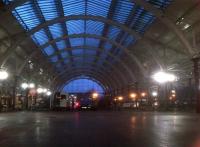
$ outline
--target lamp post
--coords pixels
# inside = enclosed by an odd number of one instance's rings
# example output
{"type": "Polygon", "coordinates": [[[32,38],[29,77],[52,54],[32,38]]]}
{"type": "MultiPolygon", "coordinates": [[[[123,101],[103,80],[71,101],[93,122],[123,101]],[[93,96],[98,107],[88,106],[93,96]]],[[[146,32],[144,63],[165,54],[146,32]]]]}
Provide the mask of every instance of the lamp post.
{"type": "Polygon", "coordinates": [[[35,84],[33,83],[27,83],[25,82],[21,84],[21,88],[25,90],[26,91],[25,102],[25,108],[28,109],[29,105],[29,99],[28,101],[29,97],[28,98],[29,93],[30,89],[31,89],[35,88],[35,84]]]}
{"type": "Polygon", "coordinates": [[[7,79],[9,75],[7,71],[1,68],[0,69],[0,80],[6,80],[7,79]]]}
{"type": "Polygon", "coordinates": [[[156,72],[152,77],[154,80],[160,84],[163,84],[164,86],[164,99],[165,97],[164,104],[166,107],[168,99],[167,90],[167,85],[165,84],[176,81],[177,78],[174,74],[163,71],[158,71],[160,72],[156,72]]]}
{"type": "Polygon", "coordinates": [[[199,113],[200,113],[200,96],[199,83],[200,85],[199,78],[200,78],[199,75],[199,63],[200,57],[197,57],[192,59],[194,67],[194,75],[195,89],[196,104],[196,112],[199,113]]]}

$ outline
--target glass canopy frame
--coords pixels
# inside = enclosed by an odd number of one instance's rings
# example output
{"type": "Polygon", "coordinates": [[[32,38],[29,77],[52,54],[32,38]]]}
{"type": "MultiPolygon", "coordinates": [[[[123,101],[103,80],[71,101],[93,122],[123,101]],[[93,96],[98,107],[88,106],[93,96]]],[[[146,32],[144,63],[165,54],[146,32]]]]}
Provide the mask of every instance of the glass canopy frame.
{"type": "MultiPolygon", "coordinates": [[[[65,37],[82,34],[87,34],[101,36],[119,43],[123,48],[128,48],[137,42],[137,37],[125,31],[121,28],[101,21],[89,19],[73,19],[75,20],[61,21],[63,22],[58,21],[48,26],[46,26],[31,35],[33,42],[40,48],[42,53],[45,55],[55,68],[56,72],[64,72],[66,65],[70,65],[74,68],[75,67],[79,68],[81,63],[84,67],[93,66],[105,66],[106,61],[114,65],[117,61],[108,54],[111,54],[119,58],[124,55],[124,50],[116,46],[105,40],[98,38],[87,37],[87,35],[83,35],[82,37],[65,37]],[[88,48],[88,47],[93,48],[93,50],[88,48]]],[[[131,0],[47,0],[22,0],[23,4],[18,6],[11,11],[13,15],[27,33],[30,32],[37,27],[47,22],[54,20],[58,18],[74,16],[87,16],[103,18],[113,21],[126,26],[141,36],[144,34],[154,21],[156,19],[154,15],[135,3],[131,0]]],[[[159,9],[164,10],[173,0],[145,0],[149,3],[159,9]]],[[[2,0],[7,5],[14,3],[20,0],[2,0]]]]}

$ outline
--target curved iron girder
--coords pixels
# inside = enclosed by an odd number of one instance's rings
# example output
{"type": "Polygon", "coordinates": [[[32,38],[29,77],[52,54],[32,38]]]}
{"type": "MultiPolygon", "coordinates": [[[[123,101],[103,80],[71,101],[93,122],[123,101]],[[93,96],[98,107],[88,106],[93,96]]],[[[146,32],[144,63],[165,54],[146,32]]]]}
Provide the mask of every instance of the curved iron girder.
{"type": "MultiPolygon", "coordinates": [[[[115,59],[113,60],[116,60],[120,65],[121,63],[122,68],[123,66],[124,68],[132,79],[133,75],[132,77],[133,71],[131,70],[130,69],[127,65],[122,59],[117,56],[113,55],[113,54],[109,52],[106,54],[109,54],[107,55],[111,57],[115,59]]],[[[76,50],[81,49],[95,51],[99,49],[99,48],[91,46],[76,46],[71,48],[72,50],[76,50]]],[[[48,57],[50,58],[60,53],[65,52],[67,48],[63,50],[61,50],[58,52],[48,57]]],[[[100,50],[100,52],[104,52],[104,50],[100,50]]],[[[94,58],[98,58],[100,57],[96,57],[94,58]]],[[[84,57],[86,56],[84,55],[83,55],[84,57]]],[[[135,79],[135,76],[134,77],[135,79]]]]}
{"type": "Polygon", "coordinates": [[[101,21],[99,22],[107,23],[114,26],[118,27],[122,30],[134,36],[134,37],[139,39],[140,37],[140,35],[133,30],[122,24],[118,22],[116,22],[100,16],[96,16],[88,15],[87,16],[83,15],[69,15],[71,16],[67,16],[56,18],[41,24],[36,27],[28,32],[26,35],[24,34],[19,35],[25,37],[22,37],[7,50],[2,59],[0,59],[0,65],[4,65],[4,64],[11,55],[16,48],[20,43],[24,41],[30,36],[44,27],[46,27],[50,25],[52,25],[59,22],[65,22],[71,20],[82,20],[80,19],[88,20],[101,21]]]}
{"type": "MultiPolygon", "coordinates": [[[[124,85],[127,84],[127,80],[123,75],[121,72],[119,72],[115,67],[112,69],[116,70],[115,74],[113,75],[109,75],[111,74],[105,75],[107,76],[116,78],[113,80],[116,81],[119,83],[123,83],[124,85]],[[120,80],[120,82],[117,81],[120,80]],[[118,77],[115,77],[116,76],[118,77]]],[[[66,67],[65,70],[63,70],[60,74],[59,72],[55,78],[54,77],[55,80],[66,73],[66,72],[71,70],[71,68],[74,68],[69,65],[68,66],[70,67],[66,67]]],[[[98,69],[103,73],[101,74],[106,73],[108,72],[106,68],[102,66],[101,68],[94,67],[88,66],[87,68],[90,69],[88,68],[93,68],[98,69]],[[105,72],[102,72],[103,71],[105,72]]],[[[76,62],[81,64],[83,62],[76,62]]],[[[82,67],[76,67],[76,69],[80,68],[82,67]]],[[[84,62],[87,63],[92,63],[90,62],[84,62]]],[[[120,85],[122,84],[117,84],[120,85]]],[[[83,67],[85,68],[87,67],[83,67]]]]}
{"type": "Polygon", "coordinates": [[[141,6],[146,10],[152,13],[166,26],[175,33],[181,42],[186,48],[187,49],[187,53],[190,53],[188,54],[192,56],[196,53],[195,52],[189,42],[186,38],[185,36],[182,32],[169,18],[164,15],[162,11],[156,8],[151,4],[147,2],[144,0],[128,0],[131,2],[137,4],[141,6]]]}
{"type": "MultiPolygon", "coordinates": [[[[116,75],[117,73],[118,78],[116,78],[116,79],[120,78],[123,82],[125,84],[127,83],[128,79],[126,79],[126,78],[123,74],[121,70],[120,70],[112,64],[111,63],[107,61],[106,64],[113,69],[113,73],[114,71],[116,75]]],[[[106,73],[108,71],[107,68],[102,65],[98,67],[97,66],[94,68],[97,68],[105,72],[106,73]]],[[[62,68],[66,69],[63,71],[67,70],[70,70],[71,66],[72,68],[71,64],[68,64],[62,68]]],[[[85,60],[84,64],[96,65],[95,63],[86,61],[85,60]]],[[[77,64],[81,64],[84,62],[79,61],[77,62],[75,63],[77,64]]],[[[57,77],[62,75],[64,73],[62,72],[58,74],[57,77]]],[[[87,68],[91,67],[92,66],[88,66],[87,68]]],[[[78,68],[80,67],[75,67],[78,68]]]]}
{"type": "MultiPolygon", "coordinates": [[[[68,74],[68,78],[64,79],[66,81],[59,80],[58,82],[57,80],[53,88],[54,89],[58,90],[56,91],[61,91],[59,90],[63,89],[63,87],[65,84],[66,83],[76,78],[78,79],[80,77],[80,73],[74,72],[75,73],[68,74]]],[[[110,83],[107,82],[109,81],[105,81],[105,79],[100,76],[102,75],[95,75],[91,73],[87,73],[83,74],[90,78],[87,79],[96,79],[94,80],[99,82],[97,83],[100,83],[101,86],[105,88],[103,89],[110,88],[112,87],[110,83]]]]}
{"type": "Polygon", "coordinates": [[[94,73],[96,74],[92,74],[95,72],[91,71],[88,72],[88,70],[80,69],[82,70],[78,70],[68,73],[65,79],[63,80],[56,81],[55,87],[57,88],[58,87],[62,87],[63,84],[74,78],[79,77],[81,76],[79,75],[89,76],[87,77],[95,78],[95,79],[100,81],[103,86],[104,84],[104,87],[108,87],[111,88],[117,86],[113,83],[110,83],[110,79],[108,79],[104,78],[101,74],[97,73],[99,74],[94,73]]]}
{"type": "MultiPolygon", "coordinates": [[[[86,76],[88,77],[84,77],[83,79],[86,79],[91,80],[95,82],[100,85],[103,89],[105,91],[109,89],[109,87],[107,87],[107,86],[102,84],[101,81],[97,81],[99,80],[91,77],[86,76]]],[[[59,91],[61,91],[61,89],[64,89],[64,86],[75,80],[80,79],[82,78],[80,77],[75,77],[73,78],[72,78],[66,82],[65,81],[61,87],[60,85],[59,91]]]]}
{"type": "MultiPolygon", "coordinates": [[[[133,76],[134,76],[134,80],[137,79],[135,77],[136,76],[132,75],[132,72],[129,68],[125,63],[126,62],[122,62],[117,58],[115,58],[116,60],[121,66],[122,67],[125,69],[125,72],[126,70],[129,75],[131,79],[133,76]]],[[[99,58],[101,57],[97,57],[94,55],[85,54],[83,55],[74,55],[73,58],[85,58],[90,57],[99,58]]],[[[66,61],[71,60],[67,57],[65,58],[61,59],[63,60],[57,60],[59,61],[55,62],[55,66],[56,65],[64,61],[66,61]]],[[[104,63],[108,64],[110,67],[112,64],[106,60],[105,59],[104,63]]],[[[95,63],[91,63],[94,65],[98,67],[101,67],[97,64],[95,63]]],[[[115,65],[111,66],[114,67],[114,66],[115,65]]],[[[129,79],[127,76],[128,80],[129,80],[129,79]]],[[[111,57],[113,57],[112,55],[111,57]]]]}
{"type": "MultiPolygon", "coordinates": [[[[30,61],[30,58],[36,54],[38,52],[36,51],[31,54],[32,56],[31,56],[25,60],[23,64],[19,67],[19,69],[17,73],[17,75],[20,75],[23,70],[25,66],[28,61],[29,59],[30,61]]],[[[126,82],[125,79],[122,81],[126,82]]],[[[41,62],[44,64],[45,64],[45,62],[41,62]]]]}
{"type": "Polygon", "coordinates": [[[97,69],[94,68],[88,69],[81,68],[83,69],[75,69],[70,71],[66,71],[66,73],[68,72],[67,76],[64,77],[66,78],[60,78],[63,80],[55,80],[55,79],[51,82],[64,82],[70,79],[72,77],[68,77],[70,76],[74,77],[82,75],[86,75],[86,77],[89,73],[91,78],[92,77],[98,76],[102,78],[102,81],[110,87],[118,87],[120,83],[115,80],[114,77],[109,77],[105,75],[105,74],[100,71],[95,72],[97,71],[93,71],[97,69]]]}
{"type": "MultiPolygon", "coordinates": [[[[144,0],[129,0],[129,1],[142,7],[149,12],[153,13],[160,21],[176,34],[180,40],[182,44],[186,47],[187,51],[190,55],[194,55],[195,52],[189,42],[179,28],[167,17],[162,13],[164,12],[156,8],[151,4],[144,0]]],[[[28,1],[30,0],[19,0],[17,1],[11,2],[9,5],[5,6],[6,9],[10,11],[11,11],[18,6],[22,5],[23,4],[28,1]]]]}
{"type": "MultiPolygon", "coordinates": [[[[101,36],[94,34],[73,34],[71,35],[65,35],[55,39],[48,42],[42,46],[40,47],[43,48],[44,48],[53,43],[55,43],[59,41],[63,40],[67,38],[93,38],[106,41],[107,42],[117,47],[118,48],[122,49],[127,56],[130,57],[130,61],[131,60],[136,63],[136,64],[139,68],[143,75],[143,76],[147,77],[148,76],[142,64],[136,56],[129,50],[125,47],[115,41],[110,39],[106,37],[101,36]]],[[[134,82],[135,79],[135,77],[134,79],[133,74],[130,75],[133,77],[131,77],[134,82]]],[[[119,57],[115,55],[117,59],[118,57],[119,59],[119,57]]]]}

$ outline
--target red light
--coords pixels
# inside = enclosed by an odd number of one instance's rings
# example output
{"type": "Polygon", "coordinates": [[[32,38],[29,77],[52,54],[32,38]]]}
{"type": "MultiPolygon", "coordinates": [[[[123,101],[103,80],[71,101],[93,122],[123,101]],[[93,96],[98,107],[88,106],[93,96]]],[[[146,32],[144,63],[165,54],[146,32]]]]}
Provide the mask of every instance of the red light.
{"type": "Polygon", "coordinates": [[[75,102],[74,108],[76,109],[80,107],[80,103],[79,102],[75,102]]]}

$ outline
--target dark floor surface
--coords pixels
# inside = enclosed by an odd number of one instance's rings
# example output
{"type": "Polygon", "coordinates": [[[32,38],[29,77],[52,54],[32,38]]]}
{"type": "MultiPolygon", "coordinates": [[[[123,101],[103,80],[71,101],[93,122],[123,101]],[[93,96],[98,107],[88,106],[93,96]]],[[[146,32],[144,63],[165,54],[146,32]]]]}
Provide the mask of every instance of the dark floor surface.
{"type": "Polygon", "coordinates": [[[12,146],[21,147],[49,147],[53,146],[57,147],[61,146],[70,147],[133,147],[200,147],[200,115],[189,113],[172,113],[124,112],[100,112],[29,112],[5,113],[0,113],[0,147],[8,147],[12,146]]]}

